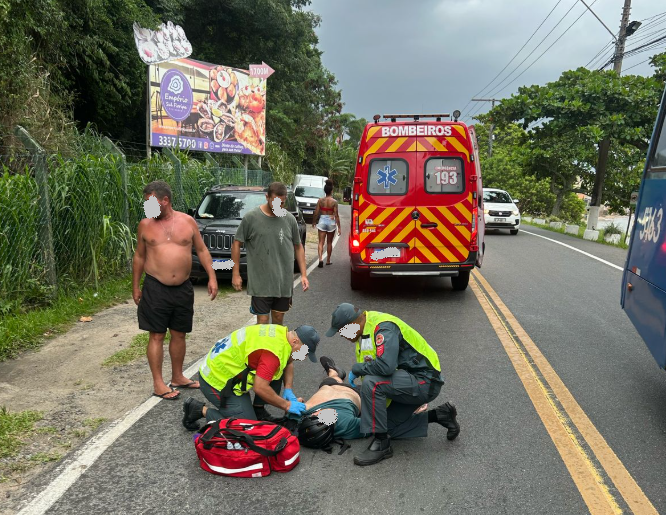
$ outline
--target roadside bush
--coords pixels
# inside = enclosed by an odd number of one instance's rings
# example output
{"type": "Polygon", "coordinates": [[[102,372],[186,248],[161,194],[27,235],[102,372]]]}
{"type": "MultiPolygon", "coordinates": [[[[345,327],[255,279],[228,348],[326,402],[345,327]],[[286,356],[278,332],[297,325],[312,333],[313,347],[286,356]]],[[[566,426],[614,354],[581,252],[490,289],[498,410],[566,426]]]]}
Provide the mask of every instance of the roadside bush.
{"type": "Polygon", "coordinates": [[[622,235],[623,231],[621,227],[614,223],[612,222],[603,228],[603,232],[604,236],[607,235],[619,234],[622,235]]]}
{"type": "Polygon", "coordinates": [[[579,224],[585,212],[586,207],[585,202],[574,193],[569,193],[564,199],[560,211],[559,218],[563,221],[575,224],[579,224]]]}

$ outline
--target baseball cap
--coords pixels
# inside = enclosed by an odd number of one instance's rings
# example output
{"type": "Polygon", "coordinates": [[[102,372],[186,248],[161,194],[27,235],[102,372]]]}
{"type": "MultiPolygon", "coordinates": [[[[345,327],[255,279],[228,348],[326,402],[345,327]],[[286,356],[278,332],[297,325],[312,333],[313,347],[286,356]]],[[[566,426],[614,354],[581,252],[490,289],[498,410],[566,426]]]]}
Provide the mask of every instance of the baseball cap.
{"type": "Polygon", "coordinates": [[[302,343],[308,346],[308,355],[309,359],[313,362],[318,361],[315,354],[316,348],[320,340],[320,337],[315,328],[311,326],[307,325],[301,325],[295,329],[295,331],[302,343]]]}
{"type": "Polygon", "coordinates": [[[342,303],[337,306],[332,315],[331,328],[327,331],[326,336],[331,337],[335,335],[341,328],[355,320],[361,314],[361,310],[349,303],[342,303]]]}

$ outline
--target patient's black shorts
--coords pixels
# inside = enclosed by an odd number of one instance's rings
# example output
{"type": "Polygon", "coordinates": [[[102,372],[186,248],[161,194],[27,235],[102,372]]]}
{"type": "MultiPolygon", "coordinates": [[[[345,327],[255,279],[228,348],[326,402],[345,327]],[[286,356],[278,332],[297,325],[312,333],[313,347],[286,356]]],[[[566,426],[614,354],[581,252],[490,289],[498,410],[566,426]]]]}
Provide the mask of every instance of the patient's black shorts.
{"type": "Polygon", "coordinates": [[[194,292],[192,284],[189,279],[180,285],[172,286],[165,285],[152,276],[146,274],[143,285],[142,294],[137,311],[138,315],[139,329],[157,333],[165,333],[167,328],[182,332],[188,333],[192,331],[193,316],[194,292]]]}

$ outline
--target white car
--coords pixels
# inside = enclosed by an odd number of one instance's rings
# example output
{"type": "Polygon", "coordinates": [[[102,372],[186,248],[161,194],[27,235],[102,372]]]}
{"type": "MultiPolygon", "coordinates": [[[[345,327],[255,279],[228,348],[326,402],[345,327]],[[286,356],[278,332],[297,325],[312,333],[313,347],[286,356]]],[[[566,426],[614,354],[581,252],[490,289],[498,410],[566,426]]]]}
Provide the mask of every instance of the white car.
{"type": "Polygon", "coordinates": [[[483,203],[485,226],[486,229],[508,229],[512,235],[518,234],[520,225],[520,213],[516,204],[519,200],[513,200],[507,191],[501,190],[484,188],[483,199],[483,203]]]}

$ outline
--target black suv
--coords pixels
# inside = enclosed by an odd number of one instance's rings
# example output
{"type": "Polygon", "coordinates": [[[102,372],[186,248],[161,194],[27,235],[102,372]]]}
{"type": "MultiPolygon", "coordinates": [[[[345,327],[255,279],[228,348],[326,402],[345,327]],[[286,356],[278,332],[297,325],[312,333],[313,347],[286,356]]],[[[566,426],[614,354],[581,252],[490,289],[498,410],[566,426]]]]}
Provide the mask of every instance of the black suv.
{"type": "MultiPolygon", "coordinates": [[[[266,202],[265,188],[259,187],[227,186],[215,186],[206,192],[198,207],[190,210],[189,214],[194,217],[203,239],[214,261],[223,261],[231,259],[231,248],[236,231],[245,213],[266,202]]],[[[285,208],[297,219],[301,241],[305,246],[306,230],[306,224],[299,209],[293,192],[289,189],[285,208]]],[[[191,279],[195,280],[208,278],[193,248],[191,279]]],[[[247,269],[244,244],[241,248],[240,268],[241,276],[247,281],[247,269]]],[[[217,277],[231,277],[231,269],[218,270],[216,272],[217,277]]],[[[296,262],[294,270],[298,270],[296,262]]]]}

